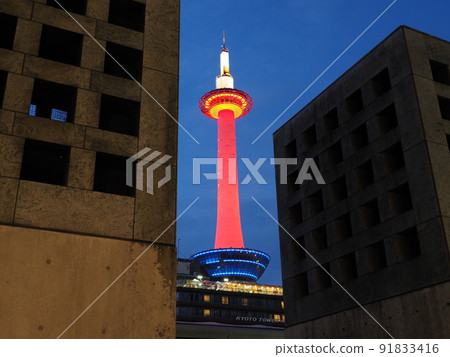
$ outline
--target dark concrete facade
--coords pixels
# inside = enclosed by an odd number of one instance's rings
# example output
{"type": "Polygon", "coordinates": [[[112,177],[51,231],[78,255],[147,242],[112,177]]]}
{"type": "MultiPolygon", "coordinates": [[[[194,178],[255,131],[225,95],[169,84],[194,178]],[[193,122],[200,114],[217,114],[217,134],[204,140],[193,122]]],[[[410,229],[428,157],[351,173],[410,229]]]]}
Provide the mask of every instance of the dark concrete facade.
{"type": "MultiPolygon", "coordinates": [[[[0,338],[55,338],[142,252],[173,222],[176,216],[176,182],[177,124],[82,30],[81,25],[124,66],[159,102],[175,118],[178,110],[179,0],[59,0],[76,19],[80,26],[52,0],[1,0],[0,8],[0,292],[0,338]],[[125,186],[125,159],[146,147],[171,155],[172,180],[152,195],[125,186]]],[[[176,272],[175,229],[173,225],[145,254],[63,337],[82,338],[130,338],[175,337],[175,306],[176,272]]],[[[155,172],[155,181],[165,176],[163,167],[155,172]]]]}
{"type": "MultiPolygon", "coordinates": [[[[450,265],[449,254],[450,232],[450,104],[450,43],[406,27],[400,27],[331,85],[295,116],[274,133],[275,157],[297,157],[300,165],[289,167],[288,185],[279,185],[279,169],[277,173],[278,218],[281,224],[396,338],[450,337],[450,265]],[[314,158],[325,180],[325,186],[309,181],[300,186],[294,183],[304,158],[314,158]]],[[[280,229],[283,282],[286,308],[286,336],[300,338],[366,338],[387,337],[383,330],[352,301],[345,293],[284,231],[280,229]]]]}

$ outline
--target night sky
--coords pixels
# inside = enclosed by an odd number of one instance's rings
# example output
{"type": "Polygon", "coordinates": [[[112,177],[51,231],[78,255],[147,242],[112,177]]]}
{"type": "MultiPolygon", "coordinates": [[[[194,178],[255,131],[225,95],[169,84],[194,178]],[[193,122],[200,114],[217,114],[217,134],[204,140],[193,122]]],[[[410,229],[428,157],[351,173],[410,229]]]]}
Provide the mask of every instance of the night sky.
{"type": "MultiPolygon", "coordinates": [[[[197,140],[199,145],[183,131],[179,129],[178,186],[178,213],[182,212],[195,198],[200,197],[196,203],[177,223],[177,237],[179,244],[179,257],[186,258],[197,252],[214,248],[217,182],[203,179],[200,185],[192,185],[192,158],[213,157],[217,156],[217,122],[202,115],[198,108],[198,102],[202,95],[215,88],[215,78],[219,73],[219,58],[222,30],[226,30],[227,46],[230,51],[230,70],[235,80],[235,87],[250,94],[254,101],[254,109],[250,114],[236,122],[238,158],[249,158],[254,164],[260,157],[273,158],[272,133],[302,108],[400,25],[406,25],[445,39],[450,40],[450,29],[448,18],[450,7],[448,0],[425,1],[413,0],[399,0],[282,116],[256,143],[252,143],[270,123],[282,113],[316,78],[327,67],[394,1],[361,1],[247,0],[240,1],[181,0],[180,84],[179,121],[197,140]]],[[[277,216],[274,168],[267,161],[259,171],[268,184],[259,186],[254,179],[247,185],[240,185],[240,207],[245,247],[261,250],[271,255],[272,261],[259,282],[269,284],[281,284],[281,276],[278,227],[250,197],[255,197],[272,215],[277,216]]],[[[241,162],[238,167],[240,182],[249,173],[241,162]]],[[[209,166],[201,172],[212,172],[215,167],[209,166]]]]}

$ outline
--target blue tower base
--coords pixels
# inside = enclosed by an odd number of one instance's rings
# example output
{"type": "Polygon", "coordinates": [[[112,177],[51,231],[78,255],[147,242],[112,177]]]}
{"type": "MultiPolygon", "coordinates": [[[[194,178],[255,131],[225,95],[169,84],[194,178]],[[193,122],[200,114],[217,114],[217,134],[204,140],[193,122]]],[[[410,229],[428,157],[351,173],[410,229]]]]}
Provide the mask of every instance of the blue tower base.
{"type": "Polygon", "coordinates": [[[267,267],[270,261],[270,256],[260,251],[243,248],[223,248],[221,249],[214,249],[200,252],[191,256],[190,260],[197,262],[207,273],[210,278],[218,280],[218,279],[227,278],[231,280],[252,281],[258,280],[267,267]]]}

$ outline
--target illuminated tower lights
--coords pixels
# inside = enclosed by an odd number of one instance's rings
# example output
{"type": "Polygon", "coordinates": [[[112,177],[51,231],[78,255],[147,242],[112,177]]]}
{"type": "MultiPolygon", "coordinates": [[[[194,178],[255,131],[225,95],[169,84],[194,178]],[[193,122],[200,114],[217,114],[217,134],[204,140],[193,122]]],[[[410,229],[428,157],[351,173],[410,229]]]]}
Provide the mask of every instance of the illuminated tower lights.
{"type": "Polygon", "coordinates": [[[257,250],[245,248],[242,233],[239,206],[239,198],[236,159],[236,147],[235,120],[244,116],[252,110],[253,102],[250,96],[244,92],[234,88],[234,79],[230,73],[229,58],[229,52],[225,45],[225,35],[220,56],[220,74],[216,79],[216,89],[209,92],[200,99],[199,106],[203,114],[218,121],[218,157],[219,161],[218,172],[217,223],[214,249],[200,252],[192,256],[191,260],[198,262],[206,271],[211,278],[226,278],[236,280],[256,281],[264,272],[270,261],[270,255],[257,250]]]}

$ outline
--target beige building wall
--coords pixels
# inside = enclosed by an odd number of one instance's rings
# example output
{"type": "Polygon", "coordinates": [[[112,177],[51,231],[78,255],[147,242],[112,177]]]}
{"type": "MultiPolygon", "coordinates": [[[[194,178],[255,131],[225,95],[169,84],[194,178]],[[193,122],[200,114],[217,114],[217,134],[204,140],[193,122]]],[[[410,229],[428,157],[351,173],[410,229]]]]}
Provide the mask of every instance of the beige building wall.
{"type": "MultiPolygon", "coordinates": [[[[151,246],[138,262],[121,277],[62,337],[81,338],[175,338],[175,307],[176,271],[175,224],[159,237],[176,218],[176,180],[177,124],[132,80],[103,73],[105,53],[63,10],[45,5],[47,0],[1,0],[0,13],[17,16],[17,25],[12,49],[0,48],[0,71],[8,72],[0,115],[0,292],[0,338],[56,338],[98,297],[141,252],[151,246]],[[172,180],[151,195],[137,190],[132,197],[95,191],[94,187],[97,152],[128,157],[146,147],[170,155],[172,180]],[[20,179],[25,139],[70,146],[66,185],[56,185],[20,179]],[[77,98],[73,122],[67,123],[29,115],[34,83],[38,79],[77,87],[77,98]],[[83,35],[81,65],[75,66],[38,57],[42,25],[49,25],[83,35]],[[135,136],[99,129],[100,102],[103,94],[140,102],[139,133],[135,136]]],[[[109,0],[87,0],[86,15],[72,14],[104,47],[107,41],[142,51],[143,59],[142,84],[173,117],[177,118],[178,94],[179,0],[135,0],[146,5],[144,32],[137,31],[108,23],[109,0]]],[[[163,166],[154,173],[156,182],[165,175],[163,166]]]]}

